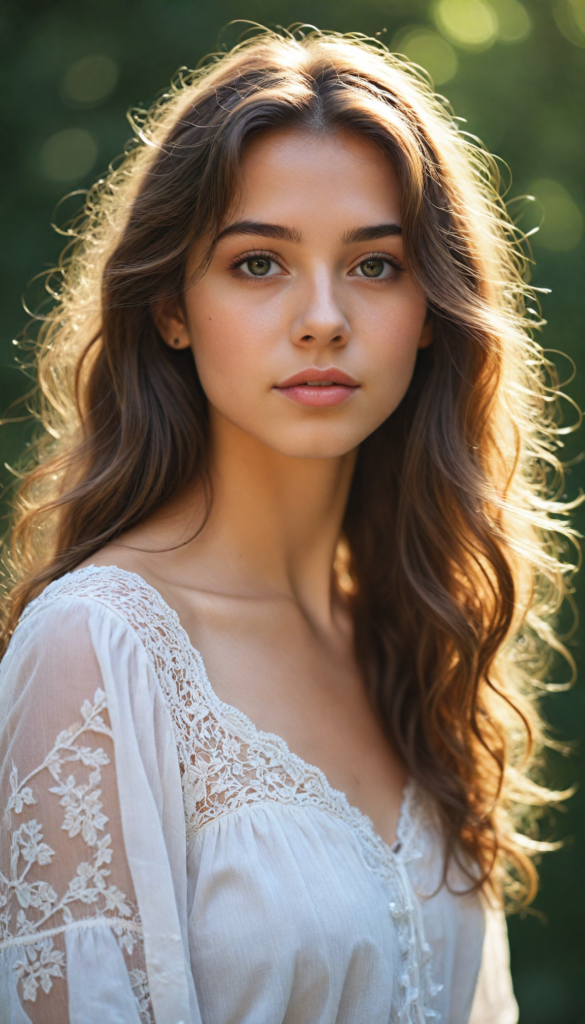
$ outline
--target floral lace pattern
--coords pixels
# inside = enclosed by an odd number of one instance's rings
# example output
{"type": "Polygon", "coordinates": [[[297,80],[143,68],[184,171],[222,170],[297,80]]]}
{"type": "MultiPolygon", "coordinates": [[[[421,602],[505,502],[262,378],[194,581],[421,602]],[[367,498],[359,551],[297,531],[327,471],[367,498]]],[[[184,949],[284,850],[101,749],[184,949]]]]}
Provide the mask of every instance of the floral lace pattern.
{"type": "MultiPolygon", "coordinates": [[[[54,947],[54,939],[70,929],[94,927],[105,924],[111,927],[123,952],[131,956],[142,931],[137,910],[122,891],[108,882],[113,854],[111,835],[104,831],[108,821],[101,800],[102,769],[111,762],[104,748],[88,745],[88,739],[100,734],[113,739],[108,723],[105,693],[98,687],[91,702],[85,699],[81,708],[81,720],[61,731],[41,764],[19,780],[17,767],[13,762],[9,778],[10,794],[4,816],[6,822],[37,803],[34,786],[39,783],[41,774],[47,771],[55,784],[49,788],[64,810],[62,828],[70,838],[80,835],[91,852],[91,859],[78,864],[76,873],[63,893],[58,894],[39,869],[51,865],[56,853],[44,840],[42,826],[34,817],[22,822],[11,834],[9,876],[0,873],[0,950],[18,946],[19,957],[14,964],[24,1000],[36,1002],[39,988],[48,995],[56,979],[64,979],[66,975],[65,952],[54,947]],[[75,763],[90,771],[87,780],[79,783],[68,767],[75,763]],[[92,907],[94,915],[75,919],[70,907],[92,907]],[[18,906],[16,921],[12,921],[11,906],[18,906]]],[[[152,1021],[145,973],[137,970],[131,972],[131,982],[142,1021],[146,1024],[152,1021]]]]}
{"type": "Polygon", "coordinates": [[[175,612],[166,604],[160,594],[136,574],[113,567],[90,566],[67,575],[49,586],[25,611],[25,617],[44,601],[58,595],[86,598],[100,602],[126,621],[137,635],[150,658],[172,719],[181,769],[188,840],[192,840],[202,828],[219,817],[247,805],[267,800],[318,807],[342,820],[358,840],[368,867],[382,877],[392,897],[388,907],[395,924],[402,961],[399,977],[401,1000],[392,1019],[394,1024],[422,1024],[439,1016],[431,1007],[441,987],[433,983],[431,973],[431,950],[424,936],[420,906],[406,871],[407,862],[418,857],[417,840],[419,825],[427,812],[425,800],[411,781],[406,785],[395,847],[390,848],[376,832],[370,819],[350,804],[343,793],[331,787],[322,771],[294,755],[281,737],[258,730],[244,713],[220,701],[210,684],[200,654],[193,648],[175,612]]]}

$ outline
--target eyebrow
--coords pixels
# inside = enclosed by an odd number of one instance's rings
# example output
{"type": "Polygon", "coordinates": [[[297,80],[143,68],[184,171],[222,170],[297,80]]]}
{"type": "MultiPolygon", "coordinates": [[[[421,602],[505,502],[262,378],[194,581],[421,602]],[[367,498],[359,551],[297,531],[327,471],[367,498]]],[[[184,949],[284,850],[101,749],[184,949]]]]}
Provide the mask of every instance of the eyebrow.
{"type": "Polygon", "coordinates": [[[360,243],[391,236],[402,235],[402,228],[396,223],[387,223],[357,228],[345,233],[342,240],[344,244],[349,244],[360,243]]]}
{"type": "Polygon", "coordinates": [[[228,236],[242,234],[250,234],[273,238],[284,241],[297,242],[302,242],[302,236],[299,230],[280,225],[244,220],[233,223],[223,229],[218,235],[216,239],[216,243],[228,236]]]}
{"type": "MultiPolygon", "coordinates": [[[[246,220],[242,220],[229,225],[220,232],[215,240],[215,245],[225,237],[242,234],[250,234],[298,243],[302,242],[302,235],[297,229],[275,224],[246,220]]],[[[387,237],[401,235],[403,230],[397,223],[384,223],[352,229],[345,233],[342,239],[343,244],[350,244],[361,243],[387,237]]]]}

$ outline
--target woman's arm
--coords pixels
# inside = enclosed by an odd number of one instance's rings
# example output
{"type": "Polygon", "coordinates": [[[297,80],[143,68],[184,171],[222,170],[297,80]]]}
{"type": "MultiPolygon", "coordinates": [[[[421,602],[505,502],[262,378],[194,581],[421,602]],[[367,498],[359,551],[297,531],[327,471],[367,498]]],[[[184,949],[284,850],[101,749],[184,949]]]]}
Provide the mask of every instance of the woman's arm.
{"type": "Polygon", "coordinates": [[[473,1004],[469,1024],[518,1024],[518,1008],[513,992],[510,971],[510,962],[507,930],[505,917],[502,910],[486,906],[485,912],[486,918],[485,934],[481,966],[473,1004]]]}
{"type": "Polygon", "coordinates": [[[149,661],[128,625],[97,602],[57,599],[20,623],[0,670],[0,721],[5,722],[0,747],[0,806],[3,817],[0,847],[0,999],[2,1024],[64,1024],[80,1020],[92,1024],[117,1019],[129,1024],[197,1022],[198,1014],[186,949],[184,829],[179,771],[171,726],[149,661]]]}

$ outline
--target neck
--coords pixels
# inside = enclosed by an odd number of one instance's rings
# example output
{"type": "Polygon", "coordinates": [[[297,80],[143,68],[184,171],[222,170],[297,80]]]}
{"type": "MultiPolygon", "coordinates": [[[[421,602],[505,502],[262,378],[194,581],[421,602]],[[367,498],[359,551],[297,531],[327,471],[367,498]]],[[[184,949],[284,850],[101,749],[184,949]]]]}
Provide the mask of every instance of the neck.
{"type": "Polygon", "coordinates": [[[209,520],[193,543],[177,552],[184,572],[189,570],[189,561],[196,562],[199,580],[207,575],[206,566],[212,567],[216,585],[255,596],[280,595],[294,599],[314,621],[329,622],[333,614],[332,566],[355,463],[356,451],[334,458],[299,458],[280,455],[216,414],[212,420],[212,465],[213,503],[209,520]]]}

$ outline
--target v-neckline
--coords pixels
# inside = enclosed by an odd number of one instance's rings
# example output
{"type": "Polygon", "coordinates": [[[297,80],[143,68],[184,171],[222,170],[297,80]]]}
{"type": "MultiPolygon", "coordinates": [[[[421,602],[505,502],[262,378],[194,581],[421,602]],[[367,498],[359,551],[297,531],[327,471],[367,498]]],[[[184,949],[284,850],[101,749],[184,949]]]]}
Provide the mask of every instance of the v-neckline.
{"type": "Polygon", "coordinates": [[[152,595],[162,610],[171,621],[192,661],[197,666],[199,679],[203,686],[204,694],[216,719],[233,735],[248,742],[253,741],[261,747],[269,745],[278,747],[284,759],[293,763],[303,774],[317,776],[333,803],[341,802],[360,831],[365,828],[381,851],[393,859],[404,855],[412,825],[412,806],[417,788],[412,777],[408,776],[403,789],[396,830],[396,840],[390,845],[380,834],[369,816],[349,800],[345,792],[333,786],[322,769],[293,752],[284,737],[258,728],[247,714],[234,705],[225,702],[218,696],[211,683],[202,655],[192,642],[175,609],[170,606],[158,589],[137,573],[114,565],[97,566],[92,563],[77,570],[72,570],[67,576],[108,572],[119,573],[134,580],[137,585],[152,595]]]}

